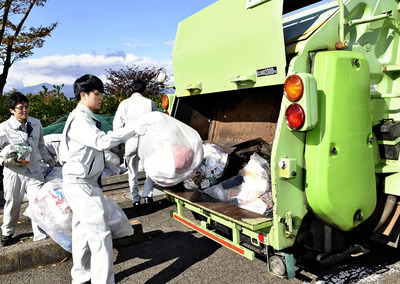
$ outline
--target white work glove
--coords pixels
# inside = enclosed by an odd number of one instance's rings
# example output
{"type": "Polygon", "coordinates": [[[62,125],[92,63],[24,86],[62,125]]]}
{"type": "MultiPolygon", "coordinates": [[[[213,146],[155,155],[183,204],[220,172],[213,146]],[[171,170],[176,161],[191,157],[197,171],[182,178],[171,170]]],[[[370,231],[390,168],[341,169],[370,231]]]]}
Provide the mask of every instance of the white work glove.
{"type": "Polygon", "coordinates": [[[22,167],[26,165],[22,163],[17,159],[15,158],[17,157],[14,157],[10,158],[4,159],[3,165],[7,167],[22,167]]]}

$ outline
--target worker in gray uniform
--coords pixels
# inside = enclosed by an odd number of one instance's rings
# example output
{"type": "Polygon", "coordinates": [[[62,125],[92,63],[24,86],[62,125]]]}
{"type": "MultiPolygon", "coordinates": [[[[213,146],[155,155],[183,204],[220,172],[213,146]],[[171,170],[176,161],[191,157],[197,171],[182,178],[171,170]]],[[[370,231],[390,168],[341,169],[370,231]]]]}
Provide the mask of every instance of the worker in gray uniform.
{"type": "MultiPolygon", "coordinates": [[[[44,183],[44,178],[42,173],[41,162],[43,160],[48,164],[53,167],[55,163],[51,156],[46,151],[43,138],[43,131],[41,123],[38,119],[29,116],[29,101],[27,97],[19,92],[15,92],[10,95],[7,102],[7,106],[12,115],[8,120],[0,123],[0,147],[2,150],[0,153],[0,162],[4,167],[3,173],[4,197],[5,201],[3,217],[3,223],[1,227],[2,234],[0,246],[10,246],[13,242],[12,237],[15,231],[19,215],[22,202],[25,194],[30,202],[34,202],[37,193],[44,183]],[[16,149],[22,149],[27,152],[27,157],[21,158],[23,153],[16,149]]],[[[32,227],[34,235],[34,241],[40,240],[48,237],[38,226],[33,220],[32,227]]]]}
{"type": "MultiPolygon", "coordinates": [[[[135,122],[140,118],[140,116],[148,112],[157,111],[157,108],[153,100],[146,98],[142,95],[146,88],[146,84],[142,79],[138,79],[132,82],[132,88],[133,94],[127,99],[121,102],[114,117],[113,124],[113,129],[115,130],[135,122]]],[[[138,171],[139,159],[137,151],[138,145],[138,137],[136,136],[128,140],[125,146],[124,162],[128,170],[128,181],[133,200],[133,207],[137,209],[140,205],[141,197],[138,190],[138,171]]],[[[142,196],[144,200],[144,204],[149,204],[153,203],[153,198],[154,182],[147,175],[146,178],[143,189],[142,196]]]]}
{"type": "Polygon", "coordinates": [[[63,191],[66,199],[72,211],[72,246],[73,266],[71,270],[72,283],[83,283],[91,281],[91,283],[114,283],[112,239],[109,223],[109,213],[101,187],[101,176],[105,166],[104,157],[104,151],[125,142],[134,135],[133,127],[128,126],[117,131],[109,131],[107,134],[101,130],[100,122],[95,118],[93,112],[101,107],[104,88],[102,81],[98,77],[91,75],[85,75],[75,80],[74,89],[75,98],[78,102],[76,108],[72,111],[67,120],[62,134],[60,146],[60,161],[63,165],[63,191]]]}

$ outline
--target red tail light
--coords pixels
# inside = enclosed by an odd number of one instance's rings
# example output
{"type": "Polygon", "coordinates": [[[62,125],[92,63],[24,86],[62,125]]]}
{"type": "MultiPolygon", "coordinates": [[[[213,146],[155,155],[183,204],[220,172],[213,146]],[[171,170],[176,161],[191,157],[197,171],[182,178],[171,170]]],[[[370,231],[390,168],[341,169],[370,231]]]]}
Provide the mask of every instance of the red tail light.
{"type": "Polygon", "coordinates": [[[304,85],[302,79],[297,75],[291,75],[286,78],[284,85],[284,89],[285,95],[289,101],[295,102],[299,101],[302,97],[304,89],[304,85]]]}
{"type": "Polygon", "coordinates": [[[261,233],[259,233],[258,236],[259,241],[263,243],[265,240],[265,235],[261,233]]]}
{"type": "Polygon", "coordinates": [[[300,129],[304,124],[305,120],[305,113],[303,109],[300,104],[293,103],[287,107],[285,114],[286,120],[286,122],[289,127],[290,128],[294,130],[300,129]]]}
{"type": "Polygon", "coordinates": [[[167,95],[163,95],[162,98],[162,106],[164,110],[167,110],[169,106],[169,99],[167,95]]]}

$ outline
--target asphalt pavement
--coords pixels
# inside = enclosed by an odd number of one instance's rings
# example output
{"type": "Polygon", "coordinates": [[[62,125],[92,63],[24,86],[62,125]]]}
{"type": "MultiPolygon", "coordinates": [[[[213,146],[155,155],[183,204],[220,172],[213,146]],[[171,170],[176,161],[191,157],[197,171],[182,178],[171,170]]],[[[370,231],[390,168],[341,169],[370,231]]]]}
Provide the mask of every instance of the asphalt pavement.
{"type": "MultiPolygon", "coordinates": [[[[136,210],[132,208],[132,201],[128,189],[120,186],[114,188],[110,187],[103,193],[119,204],[131,222],[136,225],[135,232],[137,240],[129,238],[114,242],[114,267],[116,283],[244,283],[248,284],[257,283],[316,283],[320,284],[335,283],[397,283],[400,272],[400,257],[398,251],[385,248],[379,248],[364,256],[352,259],[345,263],[334,265],[323,270],[297,268],[296,276],[289,280],[279,278],[269,274],[265,260],[257,255],[254,261],[248,260],[187,227],[170,217],[170,212],[176,210],[175,205],[167,200],[162,192],[156,190],[155,203],[136,210]]],[[[0,270],[0,283],[39,283],[43,284],[54,283],[60,284],[71,283],[70,270],[72,266],[72,257],[50,239],[32,243],[32,235],[29,218],[22,215],[15,234],[17,242],[13,245],[5,248],[0,248],[0,265],[7,263],[19,263],[10,271],[0,270]]],[[[191,218],[190,212],[186,212],[186,217],[191,218]]]]}
{"type": "MultiPolygon", "coordinates": [[[[33,236],[30,218],[23,214],[28,205],[26,198],[21,206],[20,217],[14,236],[12,245],[5,247],[0,247],[0,274],[12,272],[41,266],[66,260],[71,258],[71,254],[55,242],[49,237],[43,240],[33,241],[33,236]]],[[[139,243],[143,241],[144,237],[141,223],[133,218],[129,220],[134,230],[134,235],[112,240],[115,248],[131,245],[135,243],[139,243]]],[[[123,189],[117,188],[112,190],[105,190],[105,195],[116,202],[121,206],[126,206],[132,204],[132,199],[129,191],[125,188],[123,189]]],[[[1,191],[0,200],[0,222],[2,224],[4,200],[1,191]]],[[[154,196],[164,195],[161,191],[154,189],[154,196]]]]}

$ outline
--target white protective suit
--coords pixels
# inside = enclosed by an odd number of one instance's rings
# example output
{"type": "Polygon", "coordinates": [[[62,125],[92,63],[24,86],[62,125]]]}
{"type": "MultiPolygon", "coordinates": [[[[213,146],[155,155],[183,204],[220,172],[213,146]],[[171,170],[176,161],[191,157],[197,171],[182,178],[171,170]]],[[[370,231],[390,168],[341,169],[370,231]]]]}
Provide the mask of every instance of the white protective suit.
{"type": "Polygon", "coordinates": [[[98,129],[98,122],[89,108],[79,103],[67,119],[61,139],[60,150],[60,160],[63,164],[63,192],[73,214],[72,227],[72,243],[73,267],[71,271],[73,283],[83,283],[91,279],[91,283],[114,283],[112,240],[109,224],[109,214],[102,190],[97,183],[104,169],[104,155],[103,151],[125,142],[134,134],[132,128],[128,127],[106,133],[98,129]]]}

